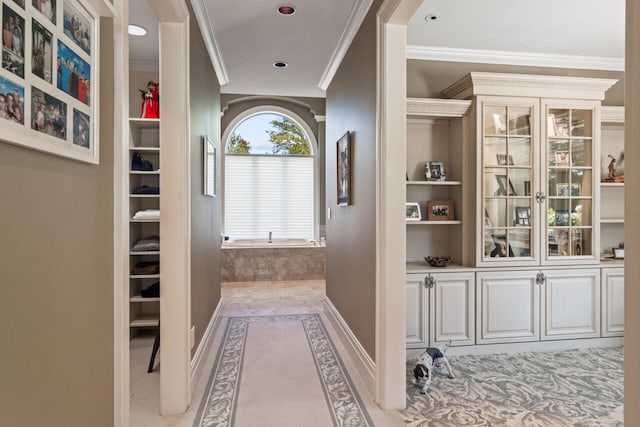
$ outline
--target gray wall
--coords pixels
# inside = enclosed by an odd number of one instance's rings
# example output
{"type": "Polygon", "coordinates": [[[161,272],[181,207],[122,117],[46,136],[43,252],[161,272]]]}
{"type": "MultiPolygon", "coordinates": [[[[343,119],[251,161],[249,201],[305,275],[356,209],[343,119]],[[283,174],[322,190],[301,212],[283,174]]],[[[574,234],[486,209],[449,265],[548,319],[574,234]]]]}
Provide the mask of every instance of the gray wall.
{"type": "Polygon", "coordinates": [[[96,166],[0,142],[0,426],[113,426],[113,340],[113,282],[113,190],[113,128],[113,50],[112,21],[104,18],[101,22],[100,53],[101,74],[100,95],[100,164],[96,166]]]}
{"type": "Polygon", "coordinates": [[[192,356],[197,349],[208,324],[220,300],[221,288],[220,220],[221,216],[220,168],[220,88],[196,21],[192,19],[190,27],[190,70],[191,192],[191,320],[195,328],[195,345],[192,351],[192,356]],[[217,197],[203,196],[203,150],[202,135],[208,135],[213,141],[218,152],[216,169],[217,197]]]}
{"type": "Polygon", "coordinates": [[[375,214],[376,198],[376,18],[375,14],[382,2],[377,0],[372,5],[358,33],[327,91],[326,106],[327,164],[326,171],[327,207],[332,210],[332,218],[327,220],[327,268],[326,288],[327,296],[338,310],[371,358],[375,359],[376,218],[375,214]],[[352,132],[352,206],[337,207],[336,172],[336,141],[347,131],[352,132]]]}

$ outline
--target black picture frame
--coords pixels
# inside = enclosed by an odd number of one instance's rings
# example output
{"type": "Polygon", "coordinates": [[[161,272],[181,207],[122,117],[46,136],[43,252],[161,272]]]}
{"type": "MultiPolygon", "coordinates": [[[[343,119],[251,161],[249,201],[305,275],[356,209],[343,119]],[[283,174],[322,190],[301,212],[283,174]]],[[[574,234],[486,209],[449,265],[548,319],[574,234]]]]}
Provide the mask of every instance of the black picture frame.
{"type": "Polygon", "coordinates": [[[347,206],[351,204],[351,167],[352,163],[351,154],[351,135],[348,130],[336,143],[337,187],[337,206],[347,206]]]}
{"type": "Polygon", "coordinates": [[[569,210],[556,210],[554,216],[554,222],[555,226],[569,226],[570,220],[569,210]]]}
{"type": "Polygon", "coordinates": [[[507,245],[506,240],[506,235],[500,235],[492,234],[494,245],[494,249],[491,253],[491,257],[496,257],[507,258],[507,247],[508,249],[509,257],[514,257],[514,254],[510,245],[507,245]]]}
{"type": "Polygon", "coordinates": [[[515,219],[516,225],[526,226],[530,226],[531,225],[531,221],[530,217],[531,213],[530,207],[515,207],[515,219]]]}

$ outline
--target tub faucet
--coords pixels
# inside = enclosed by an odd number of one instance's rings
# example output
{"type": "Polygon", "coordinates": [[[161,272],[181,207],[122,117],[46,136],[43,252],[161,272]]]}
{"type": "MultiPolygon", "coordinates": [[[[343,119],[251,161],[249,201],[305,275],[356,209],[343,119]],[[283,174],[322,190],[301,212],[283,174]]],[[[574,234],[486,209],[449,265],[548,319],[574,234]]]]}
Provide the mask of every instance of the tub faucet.
{"type": "Polygon", "coordinates": [[[272,243],[272,233],[271,231],[269,232],[268,243],[272,243]]]}

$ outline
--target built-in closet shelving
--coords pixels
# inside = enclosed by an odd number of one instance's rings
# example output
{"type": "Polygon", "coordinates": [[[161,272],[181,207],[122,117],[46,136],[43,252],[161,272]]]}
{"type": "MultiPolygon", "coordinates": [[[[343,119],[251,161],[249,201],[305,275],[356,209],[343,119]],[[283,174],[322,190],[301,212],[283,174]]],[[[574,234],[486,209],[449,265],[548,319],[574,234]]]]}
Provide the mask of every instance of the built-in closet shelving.
{"type": "Polygon", "coordinates": [[[133,194],[134,190],[143,186],[154,187],[159,187],[160,173],[159,169],[160,155],[159,135],[160,123],[159,119],[139,119],[131,118],[129,122],[130,131],[129,164],[129,233],[130,237],[129,248],[130,327],[133,337],[139,328],[153,328],[159,325],[159,297],[142,297],[141,291],[160,281],[160,274],[133,274],[133,268],[137,263],[145,261],[150,262],[156,260],[159,264],[160,250],[136,250],[132,249],[139,240],[160,235],[160,219],[134,219],[135,214],[140,211],[151,209],[159,210],[160,202],[160,194],[133,194]],[[152,164],[152,170],[133,170],[132,160],[137,153],[152,164]]]}

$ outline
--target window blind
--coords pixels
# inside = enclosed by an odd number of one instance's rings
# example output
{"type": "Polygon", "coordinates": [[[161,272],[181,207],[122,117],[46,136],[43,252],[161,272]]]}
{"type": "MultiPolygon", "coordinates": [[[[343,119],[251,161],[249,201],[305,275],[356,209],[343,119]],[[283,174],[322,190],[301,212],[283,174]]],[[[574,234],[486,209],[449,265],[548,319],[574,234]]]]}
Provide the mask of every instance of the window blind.
{"type": "Polygon", "coordinates": [[[271,231],[274,239],[288,238],[313,240],[313,156],[254,155],[234,155],[226,154],[225,159],[225,234],[232,239],[267,239],[271,231]]]}

